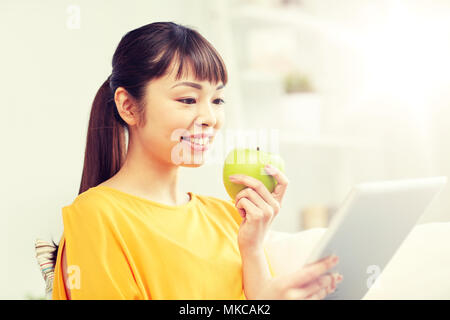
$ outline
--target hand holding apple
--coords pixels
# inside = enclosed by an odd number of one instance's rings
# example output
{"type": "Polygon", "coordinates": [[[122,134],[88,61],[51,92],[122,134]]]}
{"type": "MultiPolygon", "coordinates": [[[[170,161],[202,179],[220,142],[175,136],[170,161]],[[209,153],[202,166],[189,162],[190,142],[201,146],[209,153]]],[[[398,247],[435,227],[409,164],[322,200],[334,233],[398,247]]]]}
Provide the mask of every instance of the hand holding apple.
{"type": "Polygon", "coordinates": [[[251,149],[246,149],[236,148],[229,152],[225,160],[223,171],[223,182],[226,190],[230,197],[235,200],[237,194],[247,186],[239,183],[230,182],[229,178],[231,175],[238,174],[246,175],[254,178],[262,182],[267,189],[271,192],[273,192],[277,183],[276,179],[266,172],[264,168],[267,164],[274,166],[283,172],[285,167],[283,159],[279,155],[266,152],[259,150],[259,148],[251,149]]]}
{"type": "Polygon", "coordinates": [[[235,205],[242,217],[244,218],[239,230],[238,241],[241,252],[253,251],[261,249],[268,230],[273,219],[278,213],[280,209],[282,200],[288,184],[288,180],[284,173],[284,163],[280,156],[255,150],[243,149],[235,149],[230,153],[229,157],[233,156],[241,152],[245,155],[261,155],[256,162],[244,157],[244,161],[237,161],[225,163],[224,170],[224,183],[230,196],[235,200],[235,205]],[[274,164],[271,166],[264,166],[270,162],[274,164]],[[280,168],[275,167],[276,163],[280,168]]]}

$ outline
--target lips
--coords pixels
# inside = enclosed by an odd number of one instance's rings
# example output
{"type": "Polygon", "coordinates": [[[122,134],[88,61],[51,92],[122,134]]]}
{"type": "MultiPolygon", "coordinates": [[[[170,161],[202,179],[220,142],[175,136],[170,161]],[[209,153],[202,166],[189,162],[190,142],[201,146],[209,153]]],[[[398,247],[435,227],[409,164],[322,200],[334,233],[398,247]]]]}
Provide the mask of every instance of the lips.
{"type": "Polygon", "coordinates": [[[182,136],[180,139],[181,142],[186,143],[195,151],[204,151],[208,149],[210,143],[213,136],[212,134],[204,133],[200,134],[197,134],[189,136],[182,136]]]}
{"type": "Polygon", "coordinates": [[[180,138],[185,139],[204,139],[209,138],[209,139],[214,135],[210,134],[202,133],[204,134],[197,134],[189,136],[183,136],[180,138]]]}

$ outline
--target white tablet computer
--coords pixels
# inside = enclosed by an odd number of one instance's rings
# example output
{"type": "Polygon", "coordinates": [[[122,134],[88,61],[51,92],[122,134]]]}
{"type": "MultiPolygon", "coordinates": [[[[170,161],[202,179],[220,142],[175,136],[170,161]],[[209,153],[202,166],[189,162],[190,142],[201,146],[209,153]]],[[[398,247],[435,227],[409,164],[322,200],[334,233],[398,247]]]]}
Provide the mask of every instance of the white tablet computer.
{"type": "Polygon", "coordinates": [[[317,245],[312,251],[305,263],[310,263],[335,253],[339,258],[339,263],[328,272],[338,272],[343,275],[343,281],[337,285],[336,291],[329,295],[324,299],[335,300],[362,299],[374,282],[374,274],[380,275],[382,271],[432,201],[443,188],[447,181],[447,177],[434,177],[430,178],[366,183],[354,186],[342,205],[331,221],[329,227],[317,245]]]}

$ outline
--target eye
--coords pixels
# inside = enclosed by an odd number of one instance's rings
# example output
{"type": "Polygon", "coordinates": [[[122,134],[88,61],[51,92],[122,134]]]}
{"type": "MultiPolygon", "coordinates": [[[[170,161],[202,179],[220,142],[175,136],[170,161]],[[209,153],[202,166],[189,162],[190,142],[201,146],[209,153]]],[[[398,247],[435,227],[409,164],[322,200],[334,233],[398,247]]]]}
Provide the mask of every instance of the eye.
{"type": "Polygon", "coordinates": [[[219,105],[225,104],[225,101],[224,100],[219,98],[219,99],[214,100],[214,104],[215,103],[219,105]]]}
{"type": "Polygon", "coordinates": [[[177,101],[184,103],[185,104],[190,104],[195,103],[195,99],[191,98],[187,98],[185,99],[181,99],[177,101]]]}

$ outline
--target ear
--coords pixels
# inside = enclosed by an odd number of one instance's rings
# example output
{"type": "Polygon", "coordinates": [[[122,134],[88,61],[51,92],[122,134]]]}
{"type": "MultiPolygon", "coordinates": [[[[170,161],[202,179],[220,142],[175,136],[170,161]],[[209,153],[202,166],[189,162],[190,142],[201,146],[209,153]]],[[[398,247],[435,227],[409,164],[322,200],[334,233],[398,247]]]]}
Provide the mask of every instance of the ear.
{"type": "Polygon", "coordinates": [[[124,121],[130,126],[136,125],[138,122],[138,113],[136,112],[137,108],[137,104],[134,98],[130,95],[126,89],[122,87],[118,87],[114,94],[114,100],[119,114],[124,121]]]}

